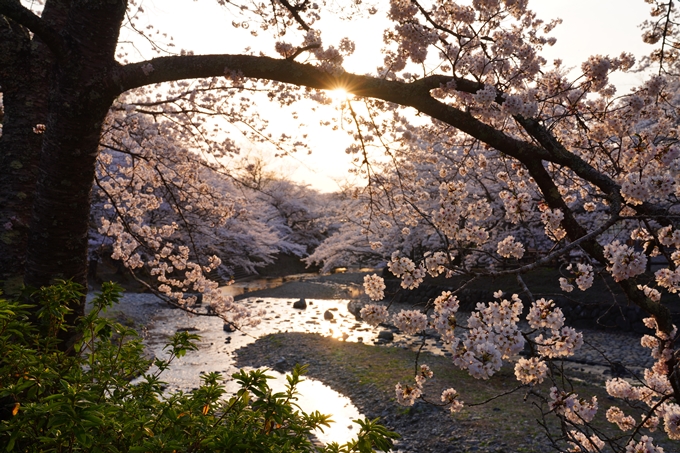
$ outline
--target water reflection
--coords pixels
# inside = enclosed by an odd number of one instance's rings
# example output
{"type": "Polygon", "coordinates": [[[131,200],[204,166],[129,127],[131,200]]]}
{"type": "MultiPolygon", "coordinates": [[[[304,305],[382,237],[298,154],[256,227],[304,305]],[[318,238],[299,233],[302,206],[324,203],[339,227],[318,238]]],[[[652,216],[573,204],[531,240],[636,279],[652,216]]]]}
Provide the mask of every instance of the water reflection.
{"type": "MultiPolygon", "coordinates": [[[[229,295],[235,298],[251,292],[267,289],[276,288],[290,282],[296,282],[313,280],[318,282],[320,276],[316,273],[303,273],[301,274],[293,274],[280,277],[253,277],[240,280],[233,283],[227,286],[222,286],[220,289],[225,295],[229,295]]],[[[351,282],[345,282],[343,288],[349,295],[349,297],[356,298],[363,294],[363,289],[361,285],[352,284],[351,282]]],[[[351,273],[359,273],[376,272],[376,269],[368,268],[354,269],[351,273]]],[[[344,273],[348,271],[346,268],[338,268],[332,273],[344,273]]]]}
{"type": "MultiPolygon", "coordinates": [[[[169,369],[163,373],[162,380],[168,383],[167,391],[180,390],[187,391],[200,386],[200,373],[219,372],[227,378],[237,371],[233,361],[234,351],[267,334],[279,332],[311,332],[348,341],[374,341],[377,337],[377,331],[358,321],[347,310],[348,300],[328,300],[308,299],[306,310],[292,309],[293,299],[261,298],[249,298],[240,302],[255,308],[265,308],[266,314],[259,325],[243,332],[239,331],[230,333],[223,331],[223,321],[214,317],[192,316],[182,311],[165,307],[158,309],[147,326],[146,344],[158,358],[167,355],[163,349],[169,337],[178,331],[185,330],[198,334],[201,338],[198,351],[188,352],[183,358],[175,360],[169,369]],[[326,312],[333,313],[333,319],[323,319],[326,312]]],[[[356,427],[351,421],[362,416],[348,398],[338,393],[316,380],[305,378],[298,388],[301,394],[300,405],[305,411],[318,411],[331,415],[335,422],[323,432],[316,433],[319,440],[325,443],[332,441],[343,443],[355,435],[356,427]]],[[[285,375],[272,370],[268,374],[277,377],[269,382],[275,391],[281,391],[286,385],[285,375]]],[[[225,387],[233,394],[238,388],[235,382],[228,380],[225,387]]]]}
{"type": "Polygon", "coordinates": [[[294,281],[304,281],[309,279],[318,278],[318,274],[314,273],[305,273],[301,274],[295,274],[282,277],[262,277],[240,280],[229,285],[221,287],[220,289],[225,295],[229,295],[235,297],[251,292],[278,287],[286,283],[294,281]]]}
{"type": "MultiPolygon", "coordinates": [[[[351,421],[363,417],[349,398],[331,389],[319,381],[307,378],[297,386],[300,393],[297,403],[304,412],[309,413],[313,411],[318,411],[325,414],[331,414],[334,422],[322,431],[315,431],[316,437],[324,444],[331,442],[344,443],[358,434],[358,426],[351,421]]],[[[270,385],[274,391],[284,391],[286,382],[286,375],[272,370],[268,374],[275,376],[276,380],[269,380],[270,385]]]]}

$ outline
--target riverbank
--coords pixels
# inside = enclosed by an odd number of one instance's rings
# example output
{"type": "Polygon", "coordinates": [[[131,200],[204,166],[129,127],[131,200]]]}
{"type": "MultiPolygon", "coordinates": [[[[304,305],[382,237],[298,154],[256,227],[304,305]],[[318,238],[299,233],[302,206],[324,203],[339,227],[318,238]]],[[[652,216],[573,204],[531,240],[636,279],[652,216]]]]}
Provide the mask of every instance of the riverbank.
{"type": "MultiPolygon", "coordinates": [[[[179,310],[159,309],[158,300],[148,294],[127,294],[112,314],[125,323],[147,333],[146,344],[157,353],[161,353],[164,340],[178,329],[195,331],[202,337],[199,352],[188,354],[170,376],[170,388],[188,390],[195,386],[199,371],[220,371],[229,376],[233,368],[223,366],[228,355],[237,367],[267,367],[286,371],[296,363],[309,364],[309,377],[317,379],[349,398],[358,409],[369,418],[381,417],[382,422],[403,435],[395,452],[481,452],[485,453],[546,451],[550,449],[535,419],[539,414],[531,404],[523,402],[524,393],[519,392],[476,408],[468,408],[453,417],[440,408],[419,402],[412,408],[397,406],[394,396],[394,383],[412,381],[415,356],[412,342],[395,331],[393,341],[373,347],[378,332],[358,322],[346,309],[349,299],[359,303],[368,302],[361,290],[364,273],[349,273],[326,276],[302,276],[279,286],[246,292],[236,297],[246,304],[266,308],[268,313],[264,318],[262,330],[229,333],[222,331],[220,319],[188,316],[179,310]],[[292,302],[304,297],[310,305],[304,310],[293,309],[292,302]],[[272,331],[282,332],[254,341],[254,337],[272,331]],[[330,307],[334,319],[324,319],[324,313],[330,307]],[[303,334],[300,330],[316,332],[321,335],[303,334]]],[[[588,382],[600,382],[612,368],[597,350],[607,350],[611,361],[634,367],[647,364],[648,352],[639,345],[639,336],[584,330],[584,337],[591,346],[585,345],[569,365],[588,382]]],[[[423,353],[419,361],[433,367],[436,374],[429,387],[434,403],[443,388],[453,387],[460,390],[466,403],[473,403],[514,388],[516,384],[510,365],[489,381],[478,381],[455,369],[434,338],[428,338],[428,351],[441,352],[439,356],[423,353]]],[[[601,388],[590,386],[585,393],[600,392],[601,402],[607,399],[601,388]]],[[[412,308],[405,304],[395,304],[391,309],[412,308]]],[[[467,316],[461,312],[461,323],[467,316]]]]}
{"type": "MultiPolygon", "coordinates": [[[[289,332],[267,336],[237,351],[236,366],[265,366],[287,371],[297,363],[309,365],[307,377],[319,380],[341,394],[347,395],[362,414],[371,419],[379,417],[381,422],[403,436],[395,445],[395,452],[461,453],[466,452],[499,453],[541,452],[551,450],[543,433],[534,420],[539,414],[530,402],[523,402],[524,392],[518,392],[487,405],[468,408],[453,416],[445,409],[419,401],[412,407],[398,406],[394,396],[394,384],[412,382],[415,353],[408,349],[393,347],[377,347],[359,343],[346,342],[311,334],[289,332]]],[[[425,353],[420,356],[420,363],[426,363],[434,370],[434,378],[424,387],[432,402],[437,403],[439,395],[444,388],[454,387],[460,390],[467,403],[479,402],[498,393],[506,392],[517,385],[514,377],[508,369],[489,381],[478,381],[455,369],[448,358],[425,353]]]]}
{"type": "MultiPolygon", "coordinates": [[[[535,421],[541,414],[525,397],[525,392],[518,392],[482,406],[468,408],[453,416],[441,408],[421,402],[410,408],[401,407],[396,402],[393,389],[396,382],[408,382],[412,380],[415,357],[413,344],[398,334],[394,334],[395,340],[378,348],[369,345],[345,342],[313,335],[297,333],[282,333],[268,336],[236,351],[236,366],[265,366],[285,371],[297,363],[309,364],[309,377],[320,380],[341,394],[347,395],[363,414],[370,418],[379,417],[389,428],[401,433],[403,437],[396,445],[396,452],[434,452],[438,453],[469,452],[497,453],[504,452],[541,452],[552,450],[543,431],[535,421]]],[[[584,329],[585,345],[565,365],[578,379],[583,394],[597,395],[606,411],[608,396],[600,384],[621,369],[621,365],[637,373],[652,363],[649,351],[641,347],[639,334],[608,332],[584,329]]],[[[453,367],[437,339],[429,338],[429,351],[438,351],[443,355],[421,354],[420,363],[428,363],[435,371],[435,377],[428,388],[434,403],[443,388],[453,387],[461,391],[468,403],[475,403],[512,389],[517,385],[510,364],[489,381],[477,381],[453,367]]],[[[313,281],[293,283],[248,296],[317,297],[323,295],[313,281]]],[[[364,276],[345,274],[341,276],[328,276],[323,283],[327,286],[341,286],[347,281],[356,286],[364,276]]],[[[410,306],[398,302],[390,308],[392,313],[410,306]]],[[[460,323],[465,323],[468,314],[461,313],[460,323]]],[[[606,422],[601,421],[603,427],[610,428],[606,422]]],[[[359,304],[367,302],[364,295],[359,304]]]]}
{"type": "MultiPolygon", "coordinates": [[[[609,375],[613,366],[615,372],[619,364],[634,371],[639,371],[652,365],[653,361],[648,350],[640,345],[640,333],[583,328],[578,330],[583,331],[585,344],[568,361],[577,371],[593,373],[600,379],[609,375]]],[[[356,306],[371,302],[363,292],[363,277],[371,272],[348,272],[338,274],[309,276],[304,275],[299,279],[284,283],[280,286],[257,291],[248,292],[236,297],[237,299],[274,297],[279,298],[338,299],[351,299],[356,306]]],[[[389,311],[395,313],[402,309],[418,308],[407,302],[396,302],[391,305],[389,311]]],[[[434,352],[443,345],[432,337],[427,343],[434,352]]],[[[461,312],[458,318],[458,325],[466,325],[469,313],[461,312]]],[[[405,338],[397,334],[393,346],[404,346],[407,342],[405,338]]]]}

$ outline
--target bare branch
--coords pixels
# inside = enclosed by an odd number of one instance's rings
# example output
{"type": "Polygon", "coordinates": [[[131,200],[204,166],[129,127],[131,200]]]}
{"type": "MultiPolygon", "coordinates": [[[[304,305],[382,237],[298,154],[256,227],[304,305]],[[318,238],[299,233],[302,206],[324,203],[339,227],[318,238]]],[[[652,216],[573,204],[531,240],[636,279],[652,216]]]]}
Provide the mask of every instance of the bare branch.
{"type": "Polygon", "coordinates": [[[278,0],[290,13],[298,24],[306,31],[312,30],[311,28],[302,18],[299,13],[300,11],[304,11],[308,4],[308,1],[306,0],[299,5],[292,5],[286,0],[278,0]]]}

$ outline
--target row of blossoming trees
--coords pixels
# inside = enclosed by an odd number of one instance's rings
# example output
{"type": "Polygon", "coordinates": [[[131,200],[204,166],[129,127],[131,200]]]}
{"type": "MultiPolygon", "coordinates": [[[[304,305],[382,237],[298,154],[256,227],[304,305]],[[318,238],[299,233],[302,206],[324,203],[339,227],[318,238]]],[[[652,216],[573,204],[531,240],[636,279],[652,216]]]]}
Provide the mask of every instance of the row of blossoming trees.
{"type": "MultiPolygon", "coordinates": [[[[49,0],[26,7],[16,0],[0,0],[0,79],[4,112],[1,138],[0,218],[6,252],[0,255],[0,272],[25,262],[24,282],[39,287],[60,276],[83,282],[86,274],[90,196],[93,182],[103,200],[101,234],[114,237],[114,253],[131,267],[148,266],[161,283],[160,290],[183,304],[185,291],[203,291],[205,300],[227,319],[246,322],[249,316],[235,302],[223,298],[206,275],[220,266],[209,247],[226,239],[216,232],[243,212],[228,179],[208,177],[222,157],[236,153],[236,144],[208,119],[219,116],[242,126],[249,139],[270,142],[285,152],[305,146],[286,133],[274,139],[259,107],[262,92],[284,109],[302,100],[329,103],[321,90],[341,86],[354,95],[341,111],[357,143],[349,148],[368,184],[356,197],[366,199],[365,212],[335,237],[343,241],[319,247],[310,260],[326,262],[351,239],[353,255],[383,254],[406,288],[416,288],[426,275],[464,275],[472,278],[510,273],[522,284],[524,272],[577,250],[585,257],[560,284],[564,291],[587,290],[597,272],[609,272],[630,301],[648,313],[651,333],[643,339],[657,362],[633,384],[618,378],[609,382],[607,391],[624,403],[607,411],[607,418],[623,430],[622,436],[606,436],[591,424],[598,409],[596,400],[579,397],[557,383],[546,399],[565,427],[555,446],[574,451],[661,452],[648,433],[661,430],[672,439],[680,439],[680,359],[669,309],[660,301],[661,292],[676,293],[680,286],[680,240],[677,198],[680,194],[680,154],[677,142],[676,16],[673,3],[652,0],[652,19],[644,25],[645,39],[659,48],[643,65],[657,69],[640,88],[621,94],[608,82],[611,73],[636,68],[632,55],[590,57],[577,72],[570,72],[558,61],[548,65],[540,54],[557,22],[542,22],[528,7],[528,0],[474,0],[470,2],[393,0],[385,7],[354,4],[341,11],[348,16],[387,15],[382,64],[369,76],[344,72],[343,57],[353,52],[355,44],[344,38],[336,46],[324,44],[318,20],[338,6],[306,2],[273,1],[270,5],[218,1],[238,17],[233,26],[259,39],[274,35],[256,54],[193,55],[189,51],[131,63],[116,53],[121,27],[128,25],[162,49],[157,38],[138,24],[143,11],[134,1],[49,0]],[[650,255],[663,255],[669,265],[656,273],[654,286],[644,286],[637,281],[650,255]],[[504,259],[523,258],[530,248],[542,255],[529,264],[506,270],[494,266],[504,259]],[[176,243],[177,228],[186,228],[182,245],[176,243]],[[643,251],[627,244],[630,236],[644,245],[643,251]],[[411,108],[422,114],[415,127],[411,108]]],[[[517,361],[516,376],[527,387],[551,378],[554,361],[570,355],[583,341],[552,301],[537,299],[525,284],[523,294],[479,304],[461,338],[453,332],[458,304],[455,293],[444,293],[434,301],[432,316],[408,310],[397,315],[393,322],[407,333],[416,334],[430,325],[453,347],[454,363],[480,378],[490,378],[505,360],[529,344],[533,356],[517,361]],[[529,305],[528,331],[520,331],[517,324],[525,302],[529,305]]],[[[413,384],[398,386],[398,399],[411,404],[431,373],[423,367],[413,384]]],[[[363,310],[364,319],[374,323],[385,321],[386,309],[370,305],[363,310]]],[[[370,297],[382,299],[382,281],[372,276],[365,284],[370,297]]],[[[441,399],[455,411],[463,404],[454,389],[447,389],[441,399]]],[[[266,256],[266,227],[251,233],[266,256]]],[[[227,246],[242,250],[242,240],[227,246]]]]}
{"type": "MultiPolygon", "coordinates": [[[[325,195],[271,173],[260,157],[223,158],[214,142],[184,134],[184,129],[194,126],[186,117],[197,102],[189,106],[181,104],[195,92],[195,87],[177,87],[171,92],[172,102],[150,102],[139,98],[116,105],[108,118],[97,164],[89,237],[91,260],[101,260],[103,253],[121,262],[139,281],[171,303],[190,310],[196,300],[196,293],[201,293],[212,305],[212,310],[232,322],[243,322],[249,315],[218,291],[218,281],[229,282],[236,272],[252,274],[273,263],[280,254],[304,258],[335,228],[339,197],[333,194],[325,195]]],[[[196,136],[201,134],[200,127],[195,127],[196,136]]]]}

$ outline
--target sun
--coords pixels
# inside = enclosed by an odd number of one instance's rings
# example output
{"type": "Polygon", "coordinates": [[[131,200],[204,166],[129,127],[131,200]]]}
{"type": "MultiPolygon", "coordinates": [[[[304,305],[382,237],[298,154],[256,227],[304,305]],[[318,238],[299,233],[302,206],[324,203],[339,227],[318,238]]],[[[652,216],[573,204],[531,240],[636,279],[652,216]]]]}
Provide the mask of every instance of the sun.
{"type": "Polygon", "coordinates": [[[334,89],[326,91],[327,96],[332,99],[334,103],[340,103],[352,98],[354,96],[345,89],[346,88],[339,87],[334,89]]]}

